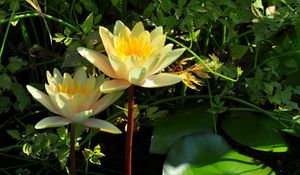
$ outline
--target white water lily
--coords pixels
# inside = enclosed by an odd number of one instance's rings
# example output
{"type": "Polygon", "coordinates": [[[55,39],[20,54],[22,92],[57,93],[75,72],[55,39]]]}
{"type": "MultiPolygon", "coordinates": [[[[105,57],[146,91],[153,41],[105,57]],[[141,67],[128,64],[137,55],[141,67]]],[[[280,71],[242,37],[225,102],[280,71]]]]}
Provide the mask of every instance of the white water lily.
{"type": "Polygon", "coordinates": [[[113,93],[104,95],[100,92],[99,87],[104,81],[104,76],[93,77],[93,76],[88,77],[84,69],[80,67],[76,72],[73,78],[70,74],[66,73],[62,74],[55,68],[52,75],[48,70],[47,75],[48,84],[45,84],[45,88],[47,92],[47,95],[39,90],[29,85],[26,86],[32,96],[49,110],[59,116],[47,117],[38,122],[35,126],[36,129],[40,129],[67,125],[73,122],[76,123],[80,123],[88,127],[94,128],[98,128],[103,131],[113,133],[122,133],[119,129],[112,124],[104,120],[94,118],[90,118],[91,116],[99,113],[117,100],[122,94],[122,92],[113,93]]]}
{"type": "Polygon", "coordinates": [[[181,48],[172,50],[174,44],[169,44],[165,45],[166,35],[163,34],[163,27],[156,27],[153,31],[149,32],[145,30],[142,22],[138,22],[133,28],[131,32],[121,21],[117,21],[114,27],[113,35],[108,29],[100,26],[99,33],[108,56],[108,57],[100,53],[86,48],[80,47],[77,49],[80,54],[91,62],[105,74],[115,79],[105,81],[100,87],[101,91],[105,92],[109,92],[121,90],[128,88],[131,85],[135,85],[148,88],[162,87],[174,84],[179,82],[182,80],[181,76],[169,73],[159,73],[165,68],[175,61],[186,49],[181,48]]]}

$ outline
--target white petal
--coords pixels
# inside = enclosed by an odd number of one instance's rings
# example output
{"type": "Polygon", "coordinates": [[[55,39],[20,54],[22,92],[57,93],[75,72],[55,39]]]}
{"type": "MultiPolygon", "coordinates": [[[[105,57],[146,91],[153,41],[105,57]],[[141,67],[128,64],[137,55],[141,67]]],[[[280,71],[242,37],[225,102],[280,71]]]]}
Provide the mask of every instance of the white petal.
{"type": "Polygon", "coordinates": [[[119,35],[117,34],[119,34],[121,29],[125,27],[126,27],[123,23],[123,21],[122,23],[119,19],[118,22],[117,20],[114,26],[113,34],[117,36],[119,35]]]}
{"type": "Polygon", "coordinates": [[[94,115],[103,111],[104,110],[109,106],[115,102],[124,92],[122,91],[118,92],[116,92],[107,94],[102,97],[101,98],[94,106],[92,109],[92,115],[94,115]]]}
{"type": "Polygon", "coordinates": [[[102,54],[92,50],[86,48],[80,47],[76,49],[80,54],[93,64],[100,70],[105,74],[109,76],[109,77],[116,78],[115,72],[114,71],[109,61],[108,57],[102,54]]]}
{"type": "Polygon", "coordinates": [[[96,78],[94,77],[89,77],[85,82],[83,87],[87,89],[92,90],[95,88],[96,82],[96,78]]]}
{"type": "Polygon", "coordinates": [[[146,69],[142,67],[138,67],[131,69],[129,72],[128,77],[128,81],[132,83],[133,84],[138,84],[145,78],[146,74],[146,69]]]}
{"type": "Polygon", "coordinates": [[[70,74],[68,73],[64,73],[63,78],[62,84],[64,88],[65,86],[66,88],[71,87],[73,79],[72,78],[70,74]]]}
{"type": "Polygon", "coordinates": [[[125,80],[113,79],[115,80],[109,80],[104,82],[100,87],[100,91],[104,93],[109,93],[117,91],[119,91],[123,90],[127,88],[131,85],[131,83],[125,80]]]}
{"type": "Polygon", "coordinates": [[[163,60],[167,55],[167,53],[168,55],[170,51],[171,52],[173,45],[174,44],[166,44],[168,45],[164,46],[160,52],[159,59],[157,62],[157,63],[151,71],[150,75],[151,74],[154,74],[160,71],[159,69],[157,72],[154,72],[154,70],[158,70],[156,68],[160,66],[163,61],[163,60]]]}
{"type": "MultiPolygon", "coordinates": [[[[127,65],[118,58],[113,56],[111,56],[110,55],[109,60],[117,78],[122,79],[126,79],[127,77],[128,68],[127,65]]],[[[116,77],[111,77],[114,78],[116,77]]]]}
{"type": "Polygon", "coordinates": [[[74,121],[77,123],[81,123],[89,118],[92,114],[92,110],[89,110],[81,112],[75,114],[73,120],[74,121]]]}
{"type": "Polygon", "coordinates": [[[47,79],[48,83],[51,87],[56,87],[58,85],[58,81],[57,83],[56,81],[49,71],[47,71],[46,74],[47,79]]]}
{"type": "Polygon", "coordinates": [[[59,114],[60,114],[58,110],[55,108],[50,99],[49,96],[48,96],[39,90],[29,85],[26,86],[27,89],[33,97],[49,110],[54,113],[59,114]]]}
{"type": "Polygon", "coordinates": [[[100,36],[103,44],[108,55],[115,55],[114,41],[114,37],[111,32],[107,29],[103,27],[100,27],[99,30],[100,36]]]}
{"type": "Polygon", "coordinates": [[[76,85],[80,84],[82,88],[82,85],[83,87],[85,80],[86,82],[87,77],[86,72],[82,66],[81,68],[80,68],[76,71],[74,76],[74,80],[76,84],[76,85]]]}
{"type": "Polygon", "coordinates": [[[159,60],[159,61],[158,65],[154,68],[153,73],[154,74],[162,70],[171,64],[178,59],[185,50],[184,48],[179,48],[181,49],[177,49],[170,51],[172,52],[169,52],[165,58],[160,58],[163,60],[159,60]]]}
{"type": "Polygon", "coordinates": [[[69,96],[62,93],[57,93],[55,97],[55,101],[61,112],[63,117],[70,118],[71,120],[71,116],[72,118],[74,111],[75,113],[74,106],[72,104],[69,96]]]}
{"type": "Polygon", "coordinates": [[[137,37],[139,37],[140,34],[145,31],[144,27],[142,22],[138,22],[137,25],[136,23],[132,30],[132,36],[137,37]]]}
{"type": "Polygon", "coordinates": [[[35,125],[35,129],[42,129],[46,128],[59,127],[67,125],[71,123],[71,121],[62,117],[58,116],[54,116],[52,117],[48,117],[41,120],[35,125]]]}
{"type": "Polygon", "coordinates": [[[165,35],[162,35],[158,36],[153,40],[151,42],[152,47],[156,49],[154,49],[155,51],[156,52],[160,52],[164,46],[165,44],[166,37],[165,35]]]}
{"type": "Polygon", "coordinates": [[[54,68],[53,72],[53,76],[56,81],[56,82],[60,84],[61,83],[63,78],[59,70],[55,68],[54,68]]]}
{"type": "Polygon", "coordinates": [[[156,38],[158,36],[163,35],[163,29],[160,25],[159,27],[156,27],[153,31],[152,30],[150,34],[151,36],[151,40],[155,40],[153,39],[156,38]]]}
{"type": "Polygon", "coordinates": [[[121,130],[117,128],[117,127],[110,123],[104,120],[92,118],[85,120],[82,124],[88,127],[93,128],[97,128],[101,130],[102,131],[114,134],[118,134],[122,133],[121,130]]]}
{"type": "Polygon", "coordinates": [[[141,84],[138,85],[142,87],[151,88],[162,87],[172,85],[177,83],[181,81],[183,81],[182,80],[181,76],[167,73],[159,73],[161,74],[152,75],[146,78],[144,82],[141,84]]]}

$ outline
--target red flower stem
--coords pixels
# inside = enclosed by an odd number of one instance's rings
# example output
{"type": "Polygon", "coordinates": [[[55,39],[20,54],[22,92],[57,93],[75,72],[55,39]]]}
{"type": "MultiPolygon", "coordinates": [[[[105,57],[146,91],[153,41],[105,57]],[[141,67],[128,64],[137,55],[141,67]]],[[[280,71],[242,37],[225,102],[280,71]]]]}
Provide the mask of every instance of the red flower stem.
{"type": "Polygon", "coordinates": [[[135,86],[131,85],[128,90],[128,114],[127,131],[126,136],[125,155],[125,175],[131,175],[132,173],[132,144],[133,138],[134,120],[134,87],[135,86]]]}
{"type": "Polygon", "coordinates": [[[73,123],[71,123],[70,130],[70,169],[71,175],[76,175],[76,164],[75,149],[75,124],[73,123]]]}

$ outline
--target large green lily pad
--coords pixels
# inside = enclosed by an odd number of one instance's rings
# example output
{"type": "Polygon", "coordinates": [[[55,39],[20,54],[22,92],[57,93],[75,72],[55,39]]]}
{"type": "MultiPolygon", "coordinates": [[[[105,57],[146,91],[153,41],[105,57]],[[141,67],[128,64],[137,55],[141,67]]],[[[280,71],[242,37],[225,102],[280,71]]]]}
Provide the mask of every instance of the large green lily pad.
{"type": "Polygon", "coordinates": [[[186,136],[180,139],[173,145],[168,154],[164,164],[163,171],[163,175],[275,175],[272,169],[260,163],[252,158],[238,153],[230,148],[223,138],[217,135],[206,133],[208,134],[194,134],[186,136]]]}
{"type": "Polygon", "coordinates": [[[206,108],[197,106],[190,107],[183,107],[180,109],[175,111],[168,117],[162,118],[155,121],[155,125],[152,139],[150,147],[150,152],[157,154],[166,154],[169,150],[173,143],[178,139],[184,136],[197,132],[213,132],[213,119],[211,114],[206,111],[206,108]]]}
{"type": "Polygon", "coordinates": [[[255,115],[251,113],[232,113],[232,115],[222,119],[222,125],[225,131],[231,138],[240,143],[258,150],[265,151],[280,152],[284,152],[288,150],[287,145],[282,135],[279,131],[281,128],[279,124],[266,116],[259,114],[255,115]]]}

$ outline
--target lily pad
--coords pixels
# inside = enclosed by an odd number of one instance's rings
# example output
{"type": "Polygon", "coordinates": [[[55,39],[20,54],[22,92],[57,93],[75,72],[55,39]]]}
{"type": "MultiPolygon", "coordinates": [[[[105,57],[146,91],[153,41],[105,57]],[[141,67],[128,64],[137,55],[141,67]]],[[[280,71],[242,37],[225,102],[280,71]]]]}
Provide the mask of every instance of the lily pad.
{"type": "Polygon", "coordinates": [[[228,117],[224,117],[222,120],[222,125],[226,133],[233,139],[243,145],[245,145],[255,149],[263,151],[282,152],[286,152],[288,149],[287,145],[282,135],[279,130],[281,129],[280,125],[266,116],[259,114],[260,115],[255,115],[251,113],[232,113],[232,115],[228,117]]]}
{"type": "Polygon", "coordinates": [[[161,154],[166,154],[169,150],[173,143],[180,138],[187,135],[198,132],[213,132],[213,116],[205,110],[208,108],[196,106],[190,107],[183,107],[183,109],[176,110],[168,117],[156,119],[151,143],[150,148],[150,153],[161,154]]]}
{"type": "Polygon", "coordinates": [[[263,175],[275,175],[272,169],[260,163],[252,158],[238,153],[230,148],[228,144],[223,140],[223,138],[217,135],[208,133],[206,134],[195,134],[189,135],[180,139],[173,145],[168,154],[163,167],[163,175],[252,175],[256,174],[263,175]]]}

